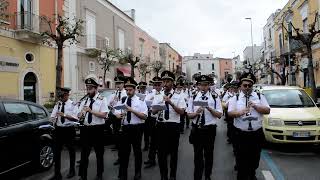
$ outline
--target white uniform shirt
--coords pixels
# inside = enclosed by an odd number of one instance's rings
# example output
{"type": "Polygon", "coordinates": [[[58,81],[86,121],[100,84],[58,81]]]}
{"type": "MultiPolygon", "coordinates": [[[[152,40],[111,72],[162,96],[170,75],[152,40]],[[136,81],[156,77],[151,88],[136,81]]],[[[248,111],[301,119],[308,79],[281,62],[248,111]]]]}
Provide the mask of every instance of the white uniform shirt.
{"type": "MultiPolygon", "coordinates": [[[[145,101],[140,100],[135,94],[132,98],[131,103],[131,108],[134,110],[144,114],[147,116],[148,114],[148,109],[146,104],[145,101]]],[[[131,112],[131,119],[130,123],[128,122],[127,117],[126,115],[125,118],[123,122],[123,125],[127,125],[129,124],[133,125],[140,124],[144,123],[145,121],[136,116],[135,114],[131,112]]],[[[117,115],[122,113],[124,111],[122,110],[115,110],[114,114],[115,113],[117,115]]],[[[122,103],[120,101],[116,104],[118,105],[121,105],[122,103]]],[[[126,104],[128,99],[127,97],[124,103],[125,104],[126,104]]]]}
{"type": "MultiPolygon", "coordinates": [[[[109,112],[109,110],[107,106],[105,98],[99,95],[101,94],[97,93],[93,98],[94,102],[92,106],[92,110],[96,112],[109,112]]],[[[105,124],[105,122],[104,118],[96,117],[93,113],[92,116],[92,121],[89,125],[88,120],[88,118],[89,112],[87,112],[85,117],[84,124],[84,125],[88,126],[101,125],[105,124]]],[[[82,110],[84,106],[88,106],[89,108],[91,101],[89,97],[88,98],[88,99],[81,102],[79,110],[81,111],[82,110]]]]}
{"type": "MultiPolygon", "coordinates": [[[[68,125],[69,123],[68,127],[69,126],[71,125],[69,124],[73,122],[71,121],[66,118],[64,124],[62,124],[61,120],[61,116],[58,116],[57,113],[62,111],[62,103],[60,100],[54,107],[52,112],[51,114],[51,118],[57,118],[57,120],[56,125],[60,127],[65,127],[67,123],[68,125]]],[[[74,119],[78,119],[77,116],[77,111],[76,104],[72,102],[69,98],[65,103],[64,110],[64,114],[76,118],[74,119]]]]}
{"type": "MultiPolygon", "coordinates": [[[[240,111],[246,108],[246,98],[244,93],[240,92],[239,96],[237,101],[237,96],[232,97],[229,102],[228,108],[228,112],[235,111],[240,111]]],[[[263,114],[258,113],[254,108],[250,108],[250,111],[251,115],[249,115],[258,119],[254,121],[250,121],[252,126],[254,132],[255,131],[261,128],[263,119],[263,114]]],[[[251,101],[256,104],[261,106],[270,107],[264,95],[260,94],[260,99],[256,92],[252,92],[249,98],[249,101],[251,101]]],[[[243,119],[247,116],[245,115],[242,116],[234,119],[234,126],[244,131],[249,131],[248,129],[249,125],[249,121],[244,121],[243,119]]]]}
{"type": "Polygon", "coordinates": [[[117,101],[113,102],[116,104],[119,100],[120,102],[122,98],[127,96],[126,90],[124,89],[120,90],[122,91],[116,91],[109,97],[107,101],[107,105],[112,107],[113,106],[112,103],[115,99],[117,101]],[[119,92],[120,94],[120,100],[119,97],[119,92]]]}
{"type": "MultiPolygon", "coordinates": [[[[180,114],[179,114],[173,109],[171,105],[169,105],[169,118],[167,121],[165,118],[165,111],[160,112],[158,117],[157,121],[162,122],[171,122],[180,123],[180,114]],[[162,119],[164,120],[162,121],[160,121],[159,118],[162,119]]],[[[183,94],[181,92],[180,94],[174,93],[174,90],[170,90],[172,91],[169,93],[173,94],[171,98],[172,103],[179,108],[186,109],[186,102],[185,102],[183,94]]],[[[154,100],[152,104],[162,104],[164,103],[163,99],[164,95],[164,91],[160,94],[155,96],[154,100]]]]}
{"type": "MultiPolygon", "coordinates": [[[[222,113],[222,108],[220,98],[216,96],[216,100],[215,101],[210,92],[208,92],[204,95],[208,98],[208,106],[213,109],[214,109],[219,112],[222,113]]],[[[193,101],[203,101],[202,98],[202,93],[198,91],[197,95],[194,100],[192,98],[192,101],[189,101],[190,103],[187,110],[187,113],[194,113],[201,107],[199,106],[195,106],[193,105],[193,101]]],[[[205,126],[209,125],[213,125],[217,124],[218,118],[214,116],[205,108],[204,110],[205,116],[205,126]]],[[[197,124],[197,118],[199,117],[196,117],[193,121],[194,124],[197,124]]],[[[198,123],[199,125],[201,122],[201,115],[198,123]]]]}

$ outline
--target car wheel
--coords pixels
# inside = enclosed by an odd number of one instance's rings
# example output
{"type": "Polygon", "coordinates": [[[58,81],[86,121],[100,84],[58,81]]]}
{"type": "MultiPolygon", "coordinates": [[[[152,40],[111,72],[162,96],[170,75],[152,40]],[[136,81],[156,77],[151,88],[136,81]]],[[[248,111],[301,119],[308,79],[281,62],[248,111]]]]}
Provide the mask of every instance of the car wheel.
{"type": "Polygon", "coordinates": [[[48,142],[43,142],[42,144],[41,142],[39,154],[40,156],[39,160],[39,164],[40,170],[46,170],[50,169],[53,164],[54,160],[53,146],[52,143],[48,142]]]}

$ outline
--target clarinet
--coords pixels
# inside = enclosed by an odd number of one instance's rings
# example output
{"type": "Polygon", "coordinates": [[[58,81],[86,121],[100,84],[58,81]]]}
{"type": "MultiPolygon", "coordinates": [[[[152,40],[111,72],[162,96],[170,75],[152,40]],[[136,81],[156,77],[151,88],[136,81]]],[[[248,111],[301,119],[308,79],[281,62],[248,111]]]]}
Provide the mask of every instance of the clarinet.
{"type": "MultiPolygon", "coordinates": [[[[54,124],[53,124],[55,128],[57,126],[58,118],[57,116],[56,116],[54,124]]],[[[62,103],[60,102],[62,101],[59,101],[57,110],[58,112],[60,108],[62,103]]]]}
{"type": "MultiPolygon", "coordinates": [[[[80,125],[84,125],[84,121],[86,116],[88,112],[84,113],[82,108],[81,112],[81,116],[79,117],[79,121],[80,125]]],[[[89,98],[87,97],[83,106],[84,107],[86,105],[89,98]]]]}
{"type": "MultiPolygon", "coordinates": [[[[250,97],[248,93],[245,94],[246,100],[246,108],[249,108],[248,103],[249,105],[249,99],[250,97]]],[[[249,131],[253,130],[251,120],[249,120],[248,130],[251,130],[249,131]]],[[[247,115],[245,116],[249,116],[252,114],[249,112],[245,114],[247,115]]]]}

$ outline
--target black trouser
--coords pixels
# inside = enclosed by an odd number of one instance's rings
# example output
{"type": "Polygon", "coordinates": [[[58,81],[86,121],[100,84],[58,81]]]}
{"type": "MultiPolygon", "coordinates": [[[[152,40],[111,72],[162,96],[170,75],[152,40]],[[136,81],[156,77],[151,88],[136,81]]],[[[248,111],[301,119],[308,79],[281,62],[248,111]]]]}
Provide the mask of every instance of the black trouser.
{"type": "Polygon", "coordinates": [[[150,117],[150,133],[151,131],[150,138],[150,146],[148,156],[149,161],[154,161],[155,163],[157,148],[157,143],[156,139],[157,141],[156,134],[157,136],[156,129],[156,118],[154,117],[150,117]]]}
{"type": "Polygon", "coordinates": [[[170,154],[170,177],[176,178],[177,166],[178,156],[178,152],[180,133],[180,123],[169,123],[158,122],[157,127],[157,131],[158,153],[158,159],[161,177],[165,179],[168,177],[168,174],[167,159],[170,154]]]}
{"type": "Polygon", "coordinates": [[[194,135],[194,140],[193,144],[194,150],[194,180],[201,180],[203,175],[203,171],[205,168],[205,177],[208,178],[212,175],[213,161],[214,145],[216,133],[216,125],[209,125],[202,128],[198,128],[194,127],[192,127],[197,129],[193,129],[194,135]]]}
{"type": "Polygon", "coordinates": [[[126,125],[122,127],[122,131],[119,149],[120,154],[120,163],[119,174],[121,178],[127,178],[127,172],[130,154],[131,150],[131,145],[132,147],[134,152],[135,160],[135,174],[141,174],[142,160],[142,154],[141,147],[143,131],[144,124],[139,124],[141,125],[126,125]]]}
{"type": "Polygon", "coordinates": [[[262,149],[262,145],[264,140],[264,137],[262,128],[259,128],[261,129],[255,131],[249,132],[243,131],[239,129],[237,129],[236,128],[234,137],[236,150],[236,155],[238,166],[238,170],[237,179],[240,180],[249,180],[254,179],[257,167],[258,168],[259,167],[260,155],[262,149]]]}
{"type": "Polygon", "coordinates": [[[186,114],[186,127],[189,128],[190,124],[190,119],[186,114]]]}
{"type": "Polygon", "coordinates": [[[151,127],[152,128],[151,116],[148,116],[147,120],[145,122],[143,132],[144,140],[144,144],[145,148],[149,148],[150,144],[150,140],[152,131],[151,127]]]}
{"type": "Polygon", "coordinates": [[[103,140],[104,134],[104,125],[98,125],[96,126],[84,126],[80,128],[80,135],[82,147],[81,154],[81,160],[79,170],[79,176],[80,176],[85,179],[87,178],[87,172],[89,161],[89,157],[92,147],[94,148],[96,156],[97,168],[97,174],[98,176],[102,176],[104,168],[103,158],[104,154],[104,144],[103,140]]]}
{"type": "Polygon", "coordinates": [[[180,132],[184,132],[184,126],[186,121],[185,120],[186,116],[186,112],[182,115],[180,115],[180,132]]]}
{"type": "Polygon", "coordinates": [[[75,169],[75,159],[76,153],[75,155],[74,139],[76,134],[75,129],[74,127],[58,127],[58,125],[55,129],[54,153],[55,169],[55,173],[56,175],[60,175],[61,173],[61,152],[63,148],[63,146],[66,146],[69,152],[69,171],[74,171],[75,169]]]}

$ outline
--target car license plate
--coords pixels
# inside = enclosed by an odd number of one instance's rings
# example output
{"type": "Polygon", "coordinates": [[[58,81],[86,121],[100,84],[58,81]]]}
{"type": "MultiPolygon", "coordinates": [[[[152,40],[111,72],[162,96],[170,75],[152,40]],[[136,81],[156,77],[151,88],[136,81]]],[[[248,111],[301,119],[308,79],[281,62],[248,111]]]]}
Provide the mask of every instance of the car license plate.
{"type": "Polygon", "coordinates": [[[310,137],[310,132],[293,132],[293,137],[310,137]]]}

